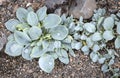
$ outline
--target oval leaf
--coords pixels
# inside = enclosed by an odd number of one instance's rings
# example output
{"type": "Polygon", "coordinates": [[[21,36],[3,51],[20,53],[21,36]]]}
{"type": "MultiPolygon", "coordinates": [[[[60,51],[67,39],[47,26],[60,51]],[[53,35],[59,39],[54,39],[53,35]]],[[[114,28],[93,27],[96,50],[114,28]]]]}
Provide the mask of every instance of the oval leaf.
{"type": "Polygon", "coordinates": [[[31,53],[32,48],[28,47],[27,47],[23,49],[22,53],[22,57],[27,60],[31,60],[32,59],[30,55],[31,53]]]}
{"type": "Polygon", "coordinates": [[[43,21],[43,26],[44,24],[45,28],[52,28],[57,26],[61,23],[61,19],[60,16],[59,16],[55,14],[49,14],[43,21]]]}
{"type": "Polygon", "coordinates": [[[106,30],[105,32],[104,30],[103,37],[106,41],[111,40],[114,38],[113,32],[109,30],[106,30]]]}
{"type": "Polygon", "coordinates": [[[96,28],[94,24],[90,23],[85,23],[83,27],[84,27],[84,29],[90,33],[92,33],[96,31],[96,28]]]}
{"type": "Polygon", "coordinates": [[[69,62],[69,60],[67,52],[63,49],[61,49],[60,52],[62,56],[59,57],[59,60],[65,64],[68,64],[69,62]]]}
{"type": "Polygon", "coordinates": [[[20,22],[26,22],[26,20],[28,12],[26,9],[20,7],[20,8],[17,9],[16,14],[16,15],[20,22]]]}
{"type": "Polygon", "coordinates": [[[97,62],[99,58],[97,54],[95,52],[91,52],[90,57],[91,58],[93,62],[97,62]]]}
{"type": "Polygon", "coordinates": [[[120,21],[117,25],[117,33],[120,34],[120,21]]]}
{"type": "Polygon", "coordinates": [[[28,32],[29,35],[32,40],[37,40],[39,37],[40,39],[40,37],[42,33],[42,32],[41,28],[37,27],[38,26],[34,26],[30,28],[28,32]]]}
{"type": "Polygon", "coordinates": [[[38,19],[37,14],[32,11],[28,13],[27,17],[27,21],[29,25],[33,26],[37,26],[38,24],[38,19]]]}
{"type": "Polygon", "coordinates": [[[37,10],[37,12],[36,12],[38,16],[40,22],[41,21],[45,18],[45,17],[47,14],[46,15],[47,7],[45,6],[37,10]]]}
{"type": "Polygon", "coordinates": [[[14,30],[15,30],[17,25],[21,23],[17,20],[15,19],[11,19],[9,20],[5,23],[6,28],[10,31],[14,32],[14,30]]]}
{"type": "Polygon", "coordinates": [[[114,25],[114,19],[112,17],[108,17],[104,20],[103,25],[103,26],[105,30],[109,30],[113,29],[114,25]]]}
{"type": "Polygon", "coordinates": [[[15,41],[20,44],[23,45],[29,44],[31,41],[31,40],[28,35],[24,32],[19,31],[15,31],[14,33],[15,41]]]}
{"type": "Polygon", "coordinates": [[[39,65],[42,70],[48,73],[50,73],[54,67],[54,58],[50,55],[46,54],[42,56],[41,56],[39,60],[39,65]]]}
{"type": "Polygon", "coordinates": [[[64,26],[58,26],[54,28],[53,28],[50,30],[52,38],[56,40],[62,40],[67,37],[68,33],[68,29],[64,26]]]}
{"type": "Polygon", "coordinates": [[[103,38],[102,37],[101,33],[97,32],[96,32],[91,36],[93,37],[91,37],[93,41],[99,41],[103,38]]]}
{"type": "Polygon", "coordinates": [[[21,55],[23,47],[23,46],[20,45],[14,41],[10,41],[6,44],[5,53],[8,54],[10,56],[17,56],[21,55]]]}
{"type": "Polygon", "coordinates": [[[33,58],[37,58],[40,57],[43,53],[42,48],[37,46],[35,46],[32,50],[31,55],[29,55],[33,58]]]}
{"type": "Polygon", "coordinates": [[[115,41],[114,44],[115,44],[115,48],[118,48],[116,49],[120,48],[120,36],[118,36],[115,41]]]}
{"type": "Polygon", "coordinates": [[[84,55],[88,55],[90,51],[88,46],[83,46],[81,49],[84,54],[84,55]]]}

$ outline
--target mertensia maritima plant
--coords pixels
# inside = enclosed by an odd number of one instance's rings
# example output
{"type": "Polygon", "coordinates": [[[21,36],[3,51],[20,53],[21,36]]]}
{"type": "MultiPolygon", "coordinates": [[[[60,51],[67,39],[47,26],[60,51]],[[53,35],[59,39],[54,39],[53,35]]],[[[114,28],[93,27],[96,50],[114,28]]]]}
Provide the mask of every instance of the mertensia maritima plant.
{"type": "Polygon", "coordinates": [[[118,77],[119,68],[112,68],[112,66],[115,62],[115,58],[119,57],[119,53],[118,53],[114,50],[120,48],[120,13],[115,14],[117,15],[111,14],[112,15],[106,17],[105,14],[105,9],[101,9],[95,10],[94,14],[91,21],[89,22],[83,20],[83,17],[80,17],[77,21],[72,15],[67,17],[64,14],[61,16],[58,15],[53,13],[47,14],[47,7],[43,6],[44,7],[39,8],[36,12],[31,8],[26,9],[21,7],[17,9],[16,14],[17,19],[12,19],[8,20],[5,24],[6,28],[12,33],[8,36],[8,41],[6,45],[5,52],[7,54],[10,56],[18,56],[22,55],[23,58],[27,60],[31,60],[35,58],[39,58],[38,62],[41,69],[46,72],[49,73],[53,70],[55,63],[55,59],[59,59],[62,63],[67,64],[69,63],[69,54],[75,57],[75,50],[79,50],[79,52],[83,52],[85,56],[86,55],[90,55],[90,57],[93,62],[97,62],[101,64],[101,69],[104,73],[110,71],[114,72],[113,73],[113,77],[118,77]],[[107,48],[107,42],[114,40],[114,43],[115,49],[109,48],[107,48]],[[104,53],[99,52],[104,49],[104,53]]]}

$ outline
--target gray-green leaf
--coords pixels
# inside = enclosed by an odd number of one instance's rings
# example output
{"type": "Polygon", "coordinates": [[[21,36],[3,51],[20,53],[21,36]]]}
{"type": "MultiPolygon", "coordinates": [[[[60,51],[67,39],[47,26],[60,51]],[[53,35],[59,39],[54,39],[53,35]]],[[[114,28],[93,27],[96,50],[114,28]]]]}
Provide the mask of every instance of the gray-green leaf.
{"type": "Polygon", "coordinates": [[[120,48],[120,36],[118,36],[115,41],[114,44],[115,44],[115,48],[118,48],[116,49],[120,48]]]}
{"type": "Polygon", "coordinates": [[[42,21],[45,17],[47,14],[46,15],[47,7],[45,6],[43,7],[42,7],[39,9],[38,9],[36,13],[37,13],[39,20],[40,21],[42,21]]]}
{"type": "Polygon", "coordinates": [[[28,47],[25,47],[22,52],[22,57],[27,60],[31,60],[32,59],[30,55],[31,53],[32,48],[28,47]]]}
{"type": "Polygon", "coordinates": [[[37,40],[39,37],[40,39],[40,37],[42,33],[42,32],[41,28],[37,27],[38,26],[34,26],[30,28],[28,32],[29,35],[32,40],[37,40]]]}
{"type": "Polygon", "coordinates": [[[85,23],[83,27],[84,27],[84,29],[90,33],[92,33],[96,31],[96,28],[94,24],[90,23],[85,23]]]}
{"type": "Polygon", "coordinates": [[[68,33],[68,29],[64,26],[59,26],[52,28],[50,32],[53,39],[58,40],[62,40],[67,37],[68,33]]]}
{"type": "Polygon", "coordinates": [[[54,67],[54,58],[50,55],[46,54],[42,56],[41,56],[38,63],[39,63],[40,68],[44,71],[48,73],[50,73],[54,67]]]}
{"type": "Polygon", "coordinates": [[[8,54],[10,56],[17,56],[21,55],[23,47],[23,46],[20,45],[14,41],[10,41],[6,44],[5,53],[8,54]]]}
{"type": "Polygon", "coordinates": [[[120,34],[120,21],[117,25],[117,33],[120,34]]]}
{"type": "Polygon", "coordinates": [[[103,37],[106,41],[111,40],[114,38],[113,31],[110,30],[106,30],[105,32],[104,30],[103,37]]]}
{"type": "Polygon", "coordinates": [[[108,17],[104,20],[103,25],[103,26],[105,30],[109,30],[113,29],[114,25],[114,19],[112,17],[108,17]]]}
{"type": "Polygon", "coordinates": [[[38,24],[38,19],[37,14],[32,11],[28,13],[27,17],[27,21],[29,25],[33,26],[37,26],[38,24]]]}
{"type": "Polygon", "coordinates": [[[57,26],[61,23],[61,19],[60,16],[59,16],[55,14],[50,14],[46,17],[45,18],[43,21],[43,24],[45,28],[53,28],[57,26]]]}
{"type": "Polygon", "coordinates": [[[33,58],[37,58],[41,56],[43,52],[41,48],[42,47],[36,46],[34,47],[33,48],[30,56],[33,58]]]}
{"type": "Polygon", "coordinates": [[[14,30],[15,30],[17,25],[21,23],[17,20],[15,19],[11,19],[9,20],[5,23],[6,28],[10,31],[14,32],[14,30]]]}
{"type": "Polygon", "coordinates": [[[19,31],[15,31],[14,33],[15,41],[20,44],[23,45],[29,44],[31,41],[31,40],[27,34],[27,33],[19,31]]]}
{"type": "Polygon", "coordinates": [[[93,62],[97,62],[99,58],[97,54],[95,52],[91,52],[90,57],[91,58],[93,62]]]}
{"type": "Polygon", "coordinates": [[[17,9],[16,14],[16,15],[20,22],[26,22],[26,20],[28,12],[26,9],[20,7],[20,8],[17,9]]]}
{"type": "Polygon", "coordinates": [[[103,38],[102,37],[101,33],[97,32],[95,32],[91,37],[93,41],[99,41],[103,38]]]}

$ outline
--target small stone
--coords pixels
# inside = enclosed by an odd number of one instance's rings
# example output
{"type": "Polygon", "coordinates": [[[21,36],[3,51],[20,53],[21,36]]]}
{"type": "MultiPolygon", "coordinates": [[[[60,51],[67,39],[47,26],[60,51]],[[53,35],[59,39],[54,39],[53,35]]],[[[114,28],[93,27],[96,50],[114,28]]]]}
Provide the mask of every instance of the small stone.
{"type": "Polygon", "coordinates": [[[76,3],[73,3],[70,8],[69,13],[70,16],[71,14],[76,18],[80,18],[78,17],[83,16],[84,19],[88,19],[93,15],[93,11],[97,8],[96,3],[96,1],[94,0],[76,0],[76,3]]]}

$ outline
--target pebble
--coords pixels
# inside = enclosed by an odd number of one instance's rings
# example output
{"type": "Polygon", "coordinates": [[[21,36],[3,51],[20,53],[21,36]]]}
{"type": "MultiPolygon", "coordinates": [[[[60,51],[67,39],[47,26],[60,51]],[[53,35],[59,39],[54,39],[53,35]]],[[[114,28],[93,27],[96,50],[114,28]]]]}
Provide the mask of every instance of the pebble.
{"type": "Polygon", "coordinates": [[[96,3],[96,1],[94,0],[76,0],[76,3],[73,3],[70,8],[69,12],[70,16],[71,14],[76,18],[80,18],[78,17],[83,16],[84,19],[88,19],[93,15],[93,11],[97,8],[96,3]]]}

